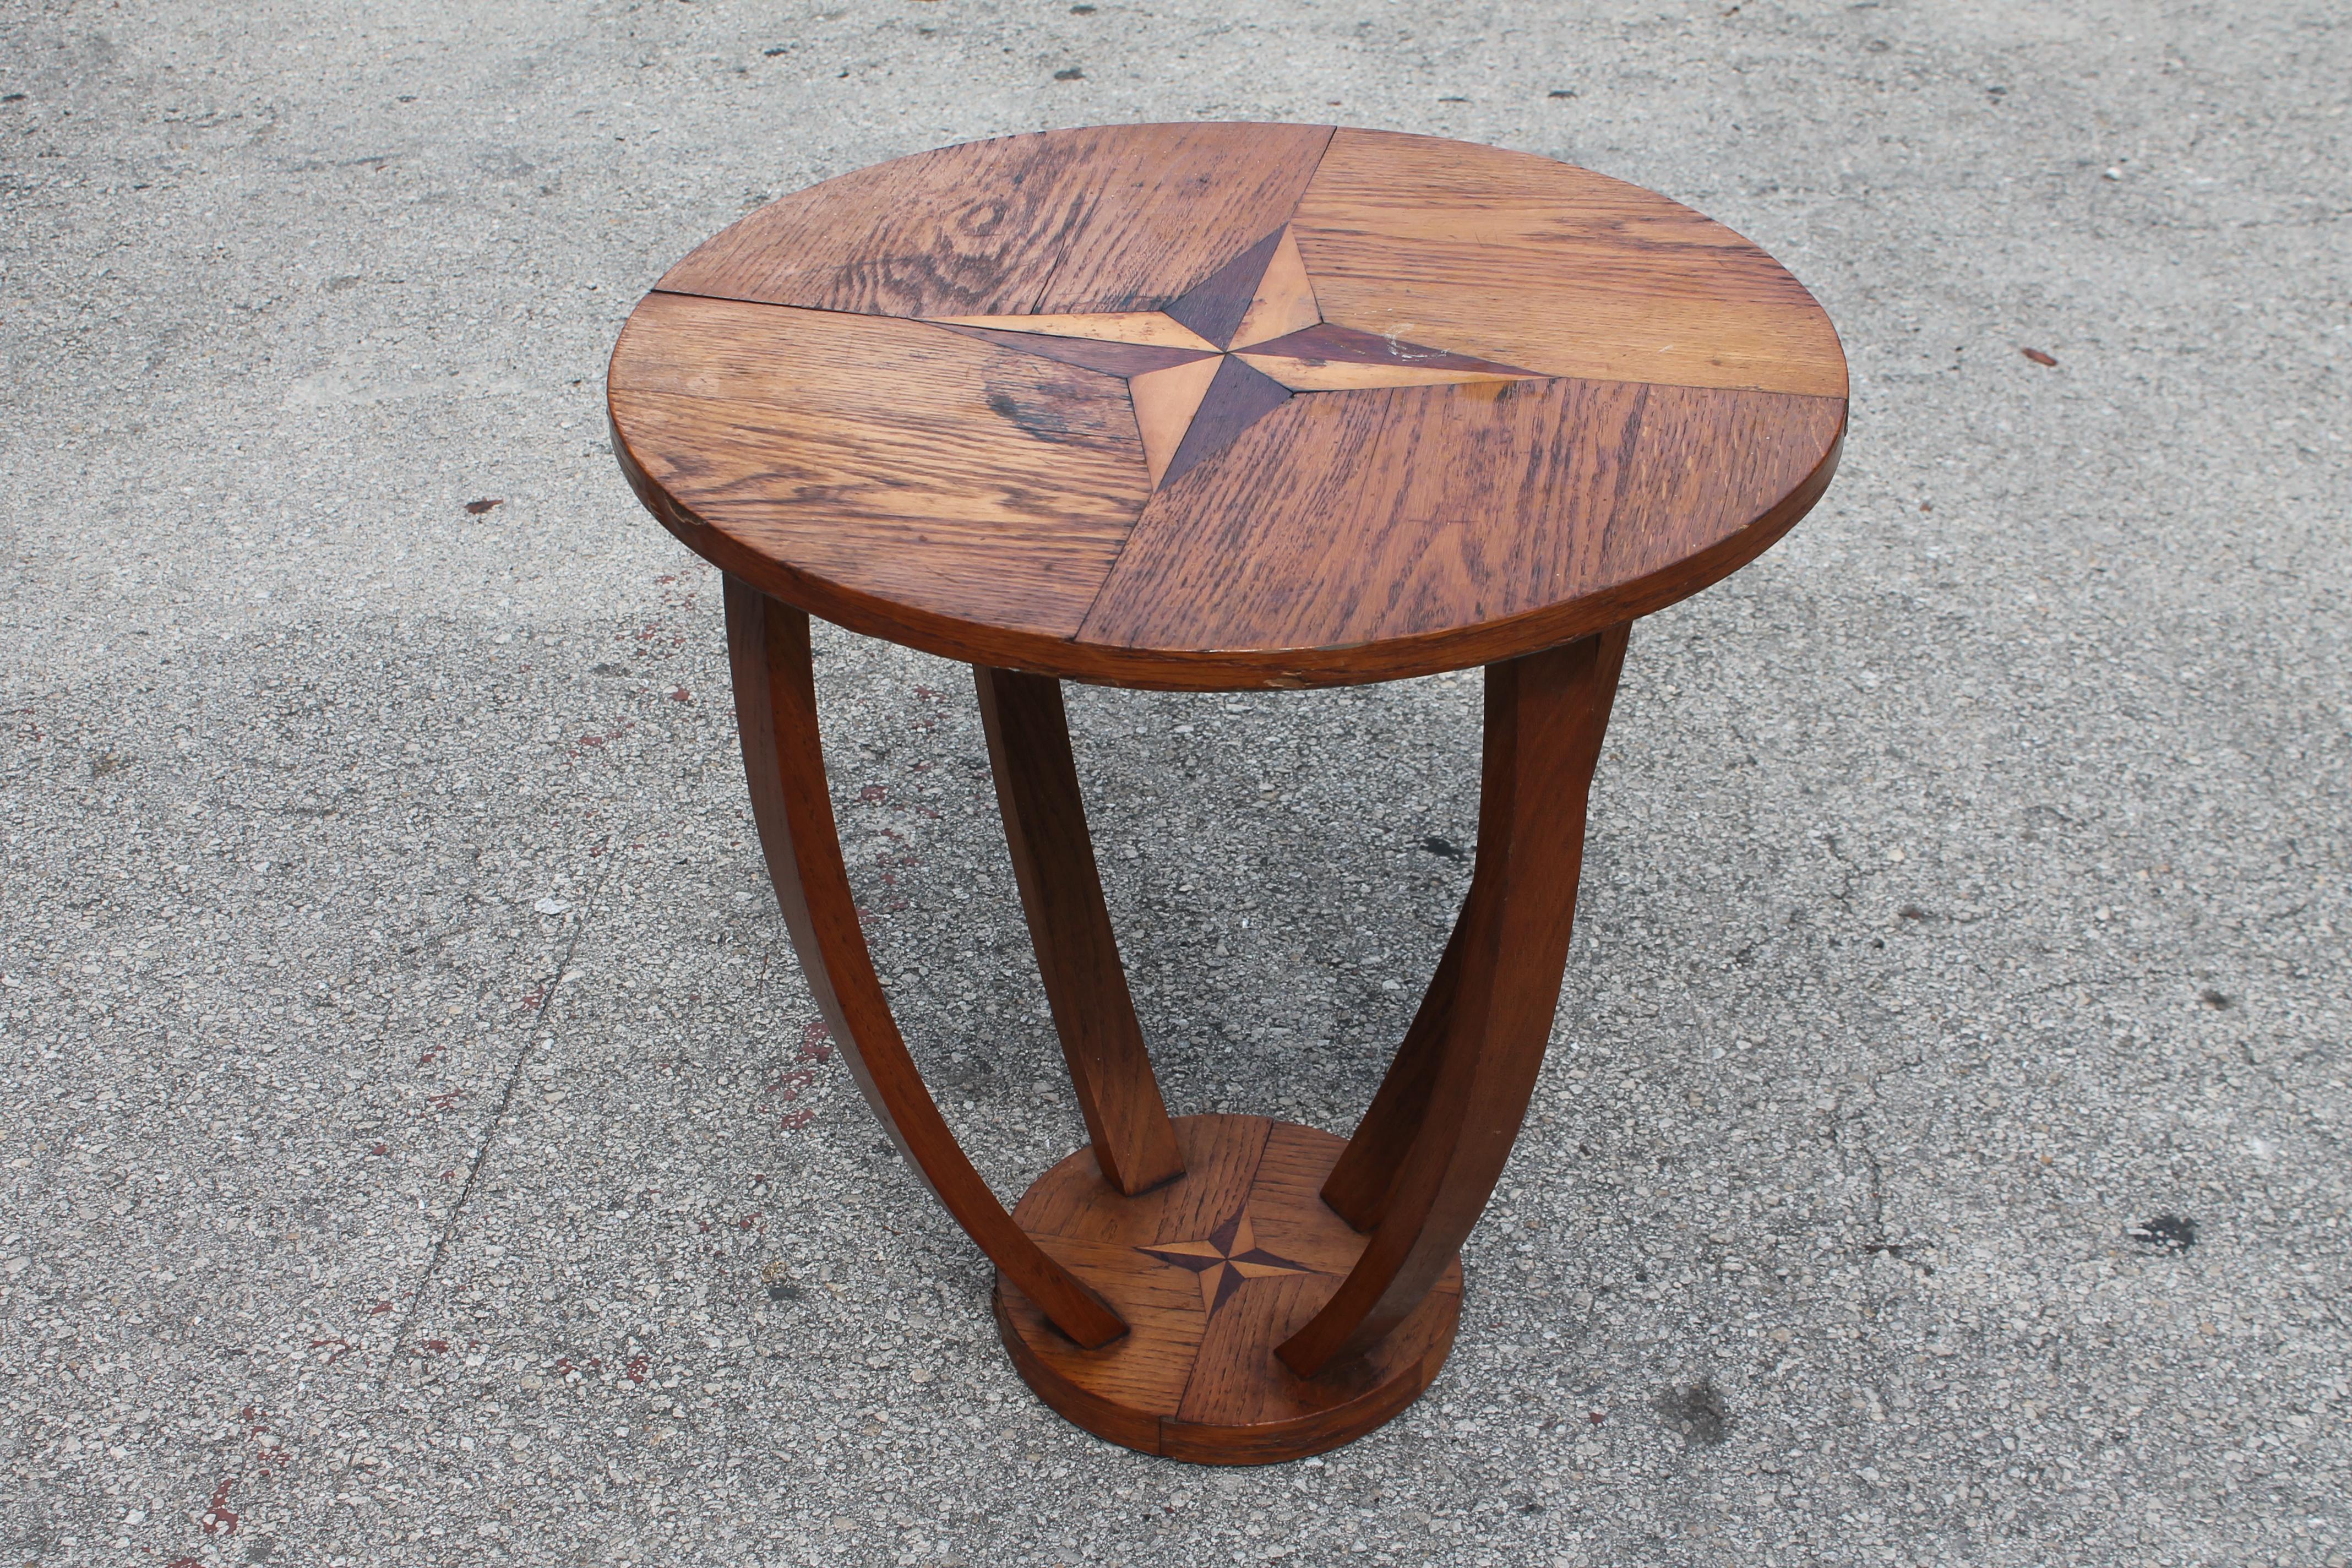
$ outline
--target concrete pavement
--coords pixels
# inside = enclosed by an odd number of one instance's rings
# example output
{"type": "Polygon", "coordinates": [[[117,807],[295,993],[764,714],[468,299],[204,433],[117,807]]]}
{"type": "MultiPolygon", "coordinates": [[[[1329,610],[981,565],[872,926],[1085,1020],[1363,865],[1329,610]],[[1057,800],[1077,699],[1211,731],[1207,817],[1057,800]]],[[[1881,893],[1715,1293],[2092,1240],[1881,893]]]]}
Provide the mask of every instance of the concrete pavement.
{"type": "MultiPolygon", "coordinates": [[[[1415,0],[757,6],[727,0],[308,8],[13,1],[0,21],[0,1537],[13,1563],[1630,1563],[2343,1564],[2352,1545],[2346,1125],[2352,832],[2345,398],[2352,24],[2329,5],[1431,5],[1415,0]],[[1782,257],[1839,321],[1856,373],[1853,436],[1828,500],[1754,569],[1639,627],[1601,777],[1568,993],[1528,1136],[1472,1247],[1463,1336],[1437,1387],[1395,1425],[1320,1462],[1213,1473],[1109,1448],[1042,1409],[996,1348],[979,1258],[885,1149],[815,1019],[754,857],[729,717],[715,579],[637,510],[604,447],[600,374],[620,319],[671,258],[769,195],[905,151],[1047,124],[1192,117],[1324,120],[1451,134],[1571,159],[1687,200],[1782,257]]],[[[1202,698],[1074,691],[1073,722],[1148,1031],[1176,1110],[1264,1110],[1343,1129],[1368,1098],[1463,889],[1474,815],[1476,685],[1470,677],[1337,693],[1202,698]]],[[[927,658],[821,631],[819,669],[845,835],[906,1027],[983,1171],[1008,1197],[1083,1136],[1062,1081],[990,796],[968,675],[927,658]]]]}

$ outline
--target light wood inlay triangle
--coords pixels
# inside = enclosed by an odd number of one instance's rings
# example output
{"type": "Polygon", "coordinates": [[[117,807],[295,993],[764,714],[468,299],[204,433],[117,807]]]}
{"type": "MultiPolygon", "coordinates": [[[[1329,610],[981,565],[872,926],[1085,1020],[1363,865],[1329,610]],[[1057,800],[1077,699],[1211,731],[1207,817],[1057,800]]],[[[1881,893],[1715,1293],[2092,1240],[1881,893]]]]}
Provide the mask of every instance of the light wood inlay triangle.
{"type": "Polygon", "coordinates": [[[1145,451],[1150,486],[1157,488],[1176,453],[1223,360],[1220,355],[1131,377],[1129,385],[1145,451]]]}
{"type": "Polygon", "coordinates": [[[1294,236],[1286,227],[1256,289],[1252,302],[1234,337],[1233,347],[1237,350],[1265,342],[1316,325],[1321,321],[1313,287],[1294,236]]]}
{"type": "Polygon", "coordinates": [[[1173,319],[1159,311],[1073,315],[1017,315],[925,318],[940,323],[1055,337],[1076,338],[1215,353],[1219,348],[1173,319]]]}

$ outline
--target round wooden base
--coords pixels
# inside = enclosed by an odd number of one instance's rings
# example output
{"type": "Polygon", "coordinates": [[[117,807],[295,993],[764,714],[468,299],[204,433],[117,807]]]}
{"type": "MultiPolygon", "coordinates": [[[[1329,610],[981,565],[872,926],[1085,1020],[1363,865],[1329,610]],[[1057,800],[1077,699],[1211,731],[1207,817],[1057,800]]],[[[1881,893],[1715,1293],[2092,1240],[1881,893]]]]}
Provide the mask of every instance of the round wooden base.
{"type": "Polygon", "coordinates": [[[1456,1260],[1420,1308],[1369,1353],[1308,1380],[1296,1376],[1273,1352],[1329,1300],[1367,1242],[1320,1201],[1319,1190],[1345,1143],[1328,1131],[1254,1117],[1207,1114],[1175,1120],[1187,1173],[1140,1195],[1124,1198],[1103,1181],[1091,1149],[1074,1153],[1038,1179],[1014,1209],[1015,1222],[1110,1303],[1130,1331],[1099,1351],[1086,1351],[1064,1336],[1000,1274],[993,1301],[1002,1336],[1022,1377],[1055,1410],[1089,1432],[1133,1449],[1206,1464],[1264,1464],[1298,1458],[1339,1447],[1393,1418],[1431,1384],[1449,1352],[1458,1322],[1463,1276],[1456,1260]]]}

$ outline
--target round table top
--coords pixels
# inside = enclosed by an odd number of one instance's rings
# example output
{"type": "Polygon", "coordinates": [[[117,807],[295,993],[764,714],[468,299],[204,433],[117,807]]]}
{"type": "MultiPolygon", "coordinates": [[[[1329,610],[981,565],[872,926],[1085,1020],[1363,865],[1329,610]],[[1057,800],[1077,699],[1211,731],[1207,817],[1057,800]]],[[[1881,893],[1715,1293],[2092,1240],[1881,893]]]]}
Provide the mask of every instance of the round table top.
{"type": "Polygon", "coordinates": [[[1101,127],[1013,136],[905,157],[831,180],[760,208],[691,252],[635,309],[614,352],[607,391],[617,458],[646,505],[697,552],[776,597],[850,628],[960,659],[1107,684],[1192,689],[1333,685],[1419,675],[1528,654],[1664,606],[1745,565],[1811,509],[1833,472],[1846,416],[1846,364],[1827,315],[1783,267],[1733,232],[1654,192],[1541,157],[1428,137],[1304,125],[1213,123],[1101,127]]]}

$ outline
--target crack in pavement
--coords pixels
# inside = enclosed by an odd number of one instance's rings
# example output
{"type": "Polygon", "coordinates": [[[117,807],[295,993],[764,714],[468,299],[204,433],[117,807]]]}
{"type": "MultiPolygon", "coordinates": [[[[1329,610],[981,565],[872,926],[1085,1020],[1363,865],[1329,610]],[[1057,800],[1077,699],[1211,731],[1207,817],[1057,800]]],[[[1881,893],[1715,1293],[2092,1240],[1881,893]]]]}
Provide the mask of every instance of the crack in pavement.
{"type": "Polygon", "coordinates": [[[498,1100],[478,1138],[465,1179],[411,1297],[410,1305],[375,1380],[380,1390],[385,1387],[404,1344],[408,1342],[433,1279],[436,1277],[449,1241],[468,1205],[499,1126],[503,1122],[523,1068],[545,1036],[550,1009],[562,984],[572,974],[572,962],[603,892],[616,867],[618,857],[611,853],[613,841],[609,834],[591,854],[605,860],[604,872],[583,901],[582,916],[544,987],[530,1031],[510,1065],[498,1100]]]}

